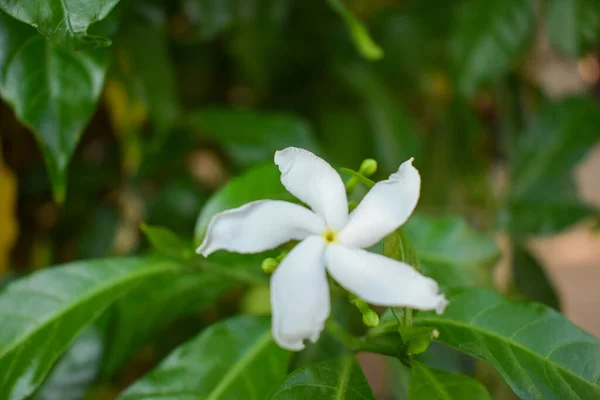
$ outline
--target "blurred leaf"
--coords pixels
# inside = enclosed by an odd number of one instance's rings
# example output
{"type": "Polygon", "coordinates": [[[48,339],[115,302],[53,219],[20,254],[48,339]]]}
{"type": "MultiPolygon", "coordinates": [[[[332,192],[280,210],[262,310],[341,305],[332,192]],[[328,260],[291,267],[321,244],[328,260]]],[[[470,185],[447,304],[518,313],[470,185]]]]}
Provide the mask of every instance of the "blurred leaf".
{"type": "Polygon", "coordinates": [[[513,282],[517,291],[531,300],[545,304],[555,309],[560,310],[560,301],[554,285],[551,279],[533,255],[522,246],[517,244],[513,249],[514,253],[512,267],[513,282]]]}
{"type": "Polygon", "coordinates": [[[17,238],[18,232],[18,225],[15,216],[16,211],[17,189],[17,182],[14,175],[4,164],[2,158],[1,145],[0,148],[0,221],[3,221],[0,225],[0,278],[8,271],[9,263],[9,258],[10,252],[17,238]]]}
{"type": "Polygon", "coordinates": [[[351,34],[352,39],[357,49],[363,57],[369,60],[374,61],[382,58],[384,54],[382,49],[373,41],[366,27],[344,4],[341,0],[327,0],[332,9],[343,18],[351,34]]]}
{"type": "Polygon", "coordinates": [[[0,9],[15,18],[32,26],[48,39],[63,46],[72,47],[104,47],[111,44],[110,39],[100,36],[88,35],[88,30],[92,24],[105,18],[120,0],[89,0],[82,3],[80,0],[32,0],[26,1],[0,0],[0,9]]]}
{"type": "Polygon", "coordinates": [[[280,113],[259,113],[252,111],[210,107],[192,113],[188,119],[188,126],[202,135],[210,138],[225,148],[229,157],[242,169],[260,163],[273,160],[274,152],[290,146],[300,147],[318,153],[318,144],[308,123],[301,118],[290,114],[280,113]]]}
{"type": "Polygon", "coordinates": [[[84,330],[77,338],[57,363],[35,396],[35,400],[79,400],[83,398],[98,375],[100,370],[104,347],[102,334],[93,326],[84,330]]]}
{"type": "MultiPolygon", "coordinates": [[[[69,50],[48,42],[38,35],[35,30],[0,11],[0,94],[13,108],[18,119],[33,130],[41,146],[53,187],[55,199],[59,202],[64,201],[66,190],[66,168],[85,127],[92,115],[101,92],[108,62],[108,50],[86,52],[69,50]]],[[[19,9],[28,10],[28,7],[19,6],[19,9]]]]}
{"type": "Polygon", "coordinates": [[[402,228],[410,244],[414,247],[420,263],[419,267],[422,273],[433,278],[444,288],[467,286],[475,286],[492,287],[492,268],[500,255],[498,247],[489,235],[478,232],[469,226],[464,219],[457,217],[427,218],[420,215],[413,215],[402,228]]]}
{"type": "Polygon", "coordinates": [[[458,71],[458,90],[465,95],[472,96],[482,83],[487,83],[507,72],[527,49],[530,40],[533,36],[535,26],[533,4],[530,0],[506,0],[498,2],[491,2],[484,0],[467,0],[458,6],[456,18],[456,27],[452,39],[452,52],[458,71]]]}
{"type": "Polygon", "coordinates": [[[593,0],[548,0],[545,19],[547,31],[553,45],[561,52],[571,57],[576,57],[584,55],[592,46],[597,44],[600,39],[600,2],[593,0]]]}
{"type": "Polygon", "coordinates": [[[144,282],[133,291],[124,296],[116,302],[113,308],[113,316],[103,369],[104,375],[113,375],[136,353],[171,322],[178,318],[196,312],[209,305],[226,290],[233,286],[231,281],[215,274],[205,273],[195,273],[175,276],[161,276],[144,282]]]}
{"type": "Polygon", "coordinates": [[[509,300],[500,295],[480,289],[456,290],[448,296],[449,304],[443,315],[438,316],[433,313],[419,313],[414,322],[419,325],[434,326],[440,331],[439,340],[475,357],[488,361],[502,376],[518,397],[524,399],[592,399],[600,397],[600,388],[597,383],[600,372],[600,343],[597,338],[583,331],[557,312],[540,304],[509,300]]]}
{"type": "Polygon", "coordinates": [[[39,272],[10,284],[0,294],[0,317],[2,324],[0,331],[0,369],[3,373],[0,384],[0,398],[23,399],[30,395],[40,385],[54,363],[68,347],[80,331],[90,324],[116,299],[142,282],[150,278],[175,272],[181,268],[178,264],[159,258],[124,258],[76,262],[39,272]]]}
{"type": "Polygon", "coordinates": [[[398,330],[406,348],[406,352],[410,355],[416,355],[424,353],[428,348],[432,340],[433,340],[434,328],[425,327],[403,326],[399,326],[398,330]]]}
{"type": "MultiPolygon", "coordinates": [[[[115,45],[115,58],[111,75],[120,81],[126,89],[128,106],[135,110],[136,104],[143,104],[156,130],[155,145],[159,146],[163,144],[165,136],[172,127],[179,110],[175,73],[168,51],[167,44],[166,17],[163,10],[150,4],[138,2],[134,4],[123,23],[115,45]]],[[[136,114],[131,110],[124,110],[123,114],[126,118],[136,114]]],[[[120,121],[115,121],[118,129],[120,121]]],[[[135,124],[134,120],[129,124],[135,124]]]]}
{"type": "Polygon", "coordinates": [[[198,218],[195,231],[195,242],[198,246],[202,241],[212,217],[219,212],[241,206],[251,201],[264,199],[281,200],[289,200],[293,198],[285,189],[280,181],[280,172],[274,164],[270,163],[264,165],[258,166],[231,180],[226,185],[213,195],[205,205],[198,218]]]}
{"type": "Polygon", "coordinates": [[[376,399],[354,355],[349,355],[342,358],[319,362],[307,365],[291,373],[278,389],[273,391],[271,395],[267,397],[272,400],[279,399],[288,399],[353,400],[376,399]]]}
{"type": "Polygon", "coordinates": [[[341,73],[347,85],[365,103],[365,111],[369,121],[375,143],[375,156],[384,172],[389,173],[397,170],[399,165],[411,157],[418,157],[420,145],[418,135],[413,122],[403,109],[397,98],[394,97],[394,93],[369,68],[362,66],[355,66],[351,67],[343,67],[341,73]]]}
{"type": "MultiPolygon", "coordinates": [[[[111,253],[119,225],[119,215],[116,210],[105,206],[101,206],[96,209],[87,211],[89,220],[81,222],[83,226],[81,231],[76,234],[76,240],[77,254],[78,258],[99,258],[111,255],[111,253]]],[[[73,221],[69,221],[69,228],[72,229],[73,221]]],[[[81,215],[76,215],[79,220],[81,215]]]]}
{"type": "Polygon", "coordinates": [[[465,399],[474,400],[492,400],[491,396],[484,386],[474,378],[464,375],[457,374],[434,368],[419,362],[413,362],[410,375],[408,396],[408,400],[418,400],[422,399],[435,400],[461,400],[465,399]]]}
{"type": "Polygon", "coordinates": [[[177,258],[188,259],[194,255],[190,244],[187,243],[170,230],[166,228],[158,226],[150,226],[146,224],[142,224],[140,228],[144,233],[152,246],[156,251],[162,254],[177,258]]]}
{"type": "Polygon", "coordinates": [[[154,370],[126,390],[119,398],[123,400],[155,397],[225,399],[243,399],[249,396],[258,399],[264,398],[271,388],[283,381],[290,354],[276,345],[271,336],[269,318],[243,316],[229,319],[218,323],[208,328],[195,338],[175,350],[154,370]]]}
{"type": "Polygon", "coordinates": [[[371,139],[368,134],[369,125],[360,112],[356,112],[350,109],[347,109],[323,105],[318,107],[319,112],[317,130],[325,151],[329,158],[330,164],[335,165],[357,168],[363,160],[369,156],[374,154],[371,148],[371,139]]]}
{"type": "Polygon", "coordinates": [[[573,175],[573,169],[600,138],[600,108],[595,100],[583,97],[566,99],[558,103],[549,104],[540,109],[524,134],[520,136],[511,164],[511,186],[506,208],[500,216],[500,225],[517,235],[534,234],[549,234],[562,230],[590,213],[590,208],[582,202],[578,195],[573,175]]]}

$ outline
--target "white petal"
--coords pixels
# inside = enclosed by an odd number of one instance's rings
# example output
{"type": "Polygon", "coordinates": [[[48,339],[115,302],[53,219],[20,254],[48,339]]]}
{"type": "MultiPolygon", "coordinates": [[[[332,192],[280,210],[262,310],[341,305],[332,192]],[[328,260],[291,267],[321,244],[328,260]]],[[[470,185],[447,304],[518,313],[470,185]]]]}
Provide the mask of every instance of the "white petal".
{"type": "Polygon", "coordinates": [[[409,265],[365,250],[354,248],[348,248],[339,244],[330,244],[325,251],[327,269],[334,279],[343,287],[369,303],[384,306],[403,306],[423,310],[435,310],[440,314],[448,303],[444,296],[438,293],[438,284],[433,280],[422,275],[409,265]]]}
{"type": "Polygon", "coordinates": [[[294,351],[301,351],[305,346],[302,340],[307,339],[316,342],[330,313],[330,299],[327,279],[324,264],[324,240],[318,236],[311,236],[300,243],[290,252],[277,268],[271,279],[271,303],[273,318],[272,325],[273,337],[280,347],[294,351]]]}
{"type": "Polygon", "coordinates": [[[348,224],[339,234],[340,242],[351,247],[367,248],[375,244],[402,225],[412,213],[419,199],[421,182],[419,172],[412,165],[412,158],[400,166],[397,172],[391,175],[387,180],[378,182],[367,194],[355,210],[350,215],[348,224]]]}
{"type": "Polygon", "coordinates": [[[216,214],[211,221],[204,239],[196,251],[205,257],[218,250],[225,250],[240,253],[257,253],[274,248],[290,240],[301,240],[312,234],[320,234],[326,229],[324,221],[321,217],[304,207],[289,202],[272,200],[261,200],[252,202],[238,208],[229,210],[216,214]]]}
{"type": "Polygon", "coordinates": [[[324,217],[328,225],[334,229],[340,229],[347,223],[348,206],[345,188],[340,176],[328,163],[307,150],[292,147],[275,152],[275,161],[281,172],[281,181],[287,190],[300,200],[308,205],[318,214],[324,217]]]}

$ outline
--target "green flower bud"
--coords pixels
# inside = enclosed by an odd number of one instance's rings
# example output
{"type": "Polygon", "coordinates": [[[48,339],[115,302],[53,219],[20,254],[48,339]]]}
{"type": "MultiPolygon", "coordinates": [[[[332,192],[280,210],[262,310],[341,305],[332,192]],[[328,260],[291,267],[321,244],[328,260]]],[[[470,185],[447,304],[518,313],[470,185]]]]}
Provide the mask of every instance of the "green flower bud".
{"type": "Polygon", "coordinates": [[[360,174],[366,177],[368,177],[374,174],[377,170],[377,161],[373,159],[365,159],[361,164],[359,171],[360,174]]]}
{"type": "Polygon", "coordinates": [[[377,313],[370,309],[363,313],[362,318],[363,322],[367,327],[372,328],[377,327],[379,323],[379,317],[377,313]]]}
{"type": "Polygon", "coordinates": [[[262,262],[261,267],[264,273],[271,274],[275,271],[279,263],[279,261],[274,258],[267,258],[262,262]]]}

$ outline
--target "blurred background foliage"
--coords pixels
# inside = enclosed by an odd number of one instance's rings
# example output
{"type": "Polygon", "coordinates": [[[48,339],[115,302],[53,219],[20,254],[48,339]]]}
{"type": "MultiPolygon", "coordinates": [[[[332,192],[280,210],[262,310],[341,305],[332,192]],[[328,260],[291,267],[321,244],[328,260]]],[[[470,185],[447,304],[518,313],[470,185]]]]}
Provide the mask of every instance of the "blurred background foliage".
{"type": "MultiPolygon", "coordinates": [[[[446,271],[447,277],[435,276],[443,285],[493,286],[492,269],[500,253],[493,240],[477,231],[504,235],[512,249],[512,282],[504,290],[560,308],[560,300],[543,268],[525,246],[527,236],[554,234],[583,219],[599,221],[598,206],[581,200],[573,171],[600,137],[600,3],[596,0],[419,0],[169,0],[90,0],[90,9],[72,21],[67,10],[51,7],[48,16],[35,14],[41,0],[22,6],[0,0],[0,278],[4,282],[38,269],[70,260],[132,254],[149,248],[139,225],[162,226],[191,242],[200,238],[212,213],[258,198],[285,198],[271,164],[274,150],[294,145],[316,152],[337,167],[357,168],[367,156],[379,161],[378,179],[384,178],[411,156],[422,175],[423,187],[418,213],[405,228],[426,272],[446,271]],[[243,176],[206,202],[226,181],[247,171],[243,176]]],[[[157,281],[129,294],[80,338],[64,358],[74,363],[55,367],[39,398],[56,399],[61,384],[73,385],[73,370],[78,370],[83,394],[91,377],[104,376],[95,398],[109,398],[203,325],[236,311],[240,299],[248,311],[264,299],[261,257],[232,258],[226,262],[244,265],[239,274],[254,269],[259,289],[246,296],[233,280],[183,277],[157,281]],[[156,313],[140,325],[135,314],[150,310],[156,313]],[[108,346],[100,337],[111,334],[108,346]]]]}

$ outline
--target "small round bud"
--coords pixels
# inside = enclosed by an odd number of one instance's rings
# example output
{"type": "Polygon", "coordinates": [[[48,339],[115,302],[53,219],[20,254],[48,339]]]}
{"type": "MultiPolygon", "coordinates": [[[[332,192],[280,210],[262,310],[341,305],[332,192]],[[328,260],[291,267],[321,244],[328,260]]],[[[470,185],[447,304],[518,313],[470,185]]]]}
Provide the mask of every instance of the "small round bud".
{"type": "Polygon", "coordinates": [[[432,337],[435,339],[439,338],[440,334],[438,330],[436,329],[435,328],[432,332],[432,337]]]}
{"type": "Polygon", "coordinates": [[[378,164],[377,166],[377,161],[373,159],[365,159],[361,164],[359,171],[360,174],[366,177],[368,177],[374,174],[377,170],[378,164]]]}
{"type": "Polygon", "coordinates": [[[264,273],[271,274],[275,271],[279,263],[279,261],[274,258],[267,258],[262,262],[261,267],[264,273]]]}
{"type": "Polygon", "coordinates": [[[362,318],[363,322],[367,327],[372,328],[377,327],[379,323],[379,317],[377,313],[370,309],[363,313],[363,314],[362,318]]]}

